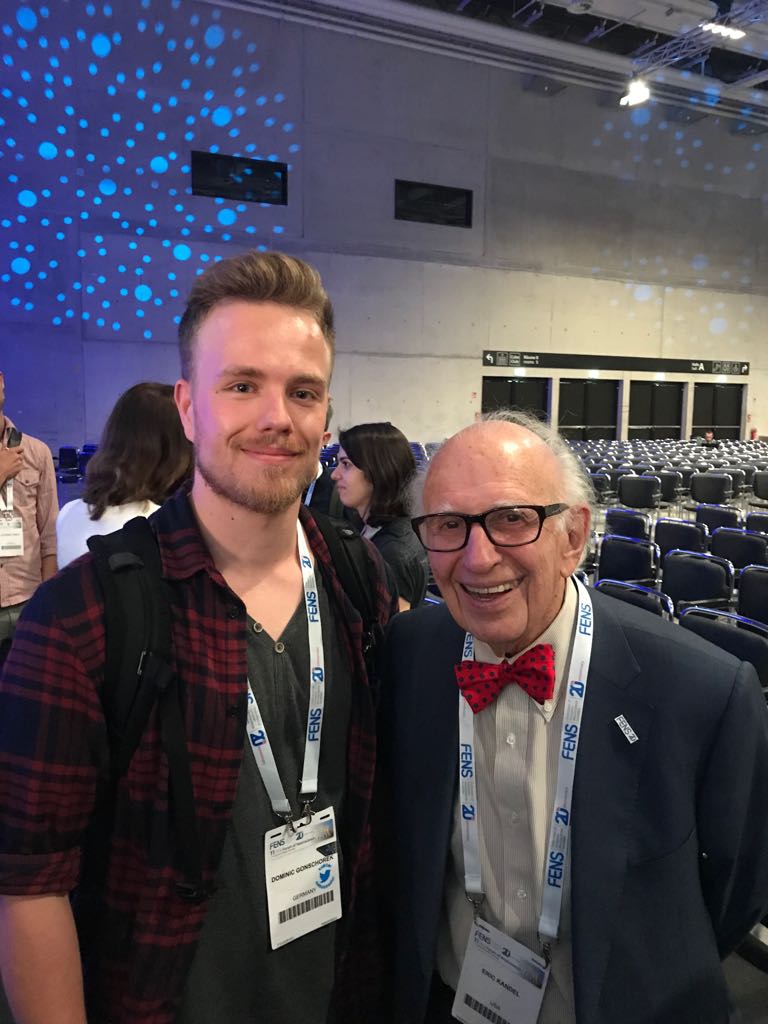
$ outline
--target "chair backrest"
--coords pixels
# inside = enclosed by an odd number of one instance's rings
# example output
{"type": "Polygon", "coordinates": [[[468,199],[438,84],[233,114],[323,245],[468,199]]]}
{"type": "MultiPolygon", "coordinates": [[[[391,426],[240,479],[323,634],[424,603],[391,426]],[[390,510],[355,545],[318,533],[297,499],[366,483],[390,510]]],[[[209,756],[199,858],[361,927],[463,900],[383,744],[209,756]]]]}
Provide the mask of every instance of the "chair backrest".
{"type": "Polygon", "coordinates": [[[749,512],[746,517],[746,529],[751,531],[764,533],[768,534],[768,512],[749,512]]]}
{"type": "Polygon", "coordinates": [[[66,445],[59,448],[58,465],[58,470],[78,470],[78,449],[74,446],[66,445]]]}
{"type": "Polygon", "coordinates": [[[768,626],[737,614],[693,606],[682,610],[680,617],[680,625],[709,641],[743,661],[749,662],[755,667],[762,689],[768,688],[768,626]]]}
{"type": "Polygon", "coordinates": [[[658,575],[659,556],[657,546],[649,540],[618,535],[607,534],[602,537],[599,548],[596,579],[607,578],[617,580],[640,583],[644,585],[653,585],[658,575]]]}
{"type": "Polygon", "coordinates": [[[621,503],[634,509],[652,509],[659,507],[661,495],[661,486],[659,478],[655,475],[631,476],[627,475],[620,478],[618,482],[618,498],[621,503]]]}
{"type": "Polygon", "coordinates": [[[677,550],[667,552],[662,565],[662,589],[672,600],[677,611],[681,602],[693,604],[714,601],[727,605],[732,599],[735,572],[732,564],[725,559],[707,553],[677,550]]]}
{"type": "Polygon", "coordinates": [[[595,500],[598,504],[604,504],[615,495],[610,476],[606,473],[602,472],[589,473],[589,478],[594,492],[595,500]]]}
{"type": "Polygon", "coordinates": [[[714,530],[710,543],[710,553],[729,559],[737,569],[742,569],[749,564],[764,565],[768,564],[768,538],[760,533],[726,527],[721,527],[714,530]]]}
{"type": "Polygon", "coordinates": [[[741,468],[730,465],[726,465],[725,470],[732,480],[732,490],[734,497],[742,494],[745,488],[746,474],[741,468]]]}
{"type": "Polygon", "coordinates": [[[683,478],[680,472],[672,470],[659,470],[657,475],[660,482],[661,492],[661,500],[666,503],[675,503],[679,500],[683,490],[683,478]]]}
{"type": "Polygon", "coordinates": [[[654,541],[659,548],[662,560],[668,551],[675,549],[679,549],[697,552],[705,551],[708,545],[709,531],[706,524],[684,520],[668,518],[661,518],[656,521],[654,532],[654,541]]]}
{"type": "Polygon", "coordinates": [[[421,442],[414,442],[409,442],[409,447],[414,457],[417,467],[422,467],[428,460],[428,459],[425,447],[421,442]]]}
{"type": "Polygon", "coordinates": [[[329,468],[334,468],[337,464],[339,447],[338,443],[334,443],[334,444],[322,447],[320,456],[320,460],[323,465],[329,468]]]}
{"type": "Polygon", "coordinates": [[[740,575],[737,608],[739,614],[760,622],[768,624],[768,566],[756,565],[750,565],[743,568],[740,575]]]}
{"type": "Polygon", "coordinates": [[[696,507],[696,522],[704,523],[711,532],[720,527],[731,527],[738,528],[743,526],[743,515],[738,508],[719,505],[701,504],[696,507]]]}
{"type": "Polygon", "coordinates": [[[674,611],[671,600],[666,594],[648,587],[623,581],[604,578],[599,580],[595,585],[595,589],[641,608],[666,619],[671,619],[674,611]]]}
{"type": "Polygon", "coordinates": [[[755,472],[753,479],[753,492],[756,497],[762,500],[768,500],[768,471],[764,470],[760,470],[755,472]]]}
{"type": "Polygon", "coordinates": [[[627,537],[632,537],[646,539],[650,539],[650,519],[648,515],[642,512],[630,509],[608,508],[605,513],[605,532],[609,534],[615,534],[627,537]]]}
{"type": "Polygon", "coordinates": [[[690,489],[690,482],[696,471],[692,465],[684,464],[678,464],[675,468],[681,475],[683,479],[683,486],[688,492],[690,489]]]}
{"type": "Polygon", "coordinates": [[[733,490],[730,476],[724,473],[716,473],[704,472],[693,474],[690,481],[690,493],[693,501],[711,504],[724,504],[732,495],[733,490]]]}
{"type": "Polygon", "coordinates": [[[614,467],[605,470],[611,477],[613,488],[617,490],[618,484],[618,480],[624,476],[629,475],[633,475],[633,472],[631,468],[614,466],[614,467]]]}

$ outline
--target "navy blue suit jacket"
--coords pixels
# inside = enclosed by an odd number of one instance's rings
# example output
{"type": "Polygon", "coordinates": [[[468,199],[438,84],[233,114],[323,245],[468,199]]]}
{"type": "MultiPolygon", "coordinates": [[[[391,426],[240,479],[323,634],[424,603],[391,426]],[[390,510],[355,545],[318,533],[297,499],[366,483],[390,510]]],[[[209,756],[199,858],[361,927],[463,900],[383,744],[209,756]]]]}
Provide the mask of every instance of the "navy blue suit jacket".
{"type": "MultiPolygon", "coordinates": [[[[768,712],[753,669],[678,627],[612,598],[593,592],[595,632],[574,784],[571,863],[573,969],[577,1024],[722,1024],[729,1020],[728,996],[720,964],[768,906],[768,712]],[[640,739],[630,745],[613,719],[623,714],[640,739]]],[[[396,819],[397,848],[393,853],[397,874],[395,1017],[398,1024],[422,1022],[432,974],[456,797],[458,722],[454,665],[460,660],[463,634],[444,606],[432,606],[396,617],[388,634],[382,693],[382,755],[396,819]]]]}

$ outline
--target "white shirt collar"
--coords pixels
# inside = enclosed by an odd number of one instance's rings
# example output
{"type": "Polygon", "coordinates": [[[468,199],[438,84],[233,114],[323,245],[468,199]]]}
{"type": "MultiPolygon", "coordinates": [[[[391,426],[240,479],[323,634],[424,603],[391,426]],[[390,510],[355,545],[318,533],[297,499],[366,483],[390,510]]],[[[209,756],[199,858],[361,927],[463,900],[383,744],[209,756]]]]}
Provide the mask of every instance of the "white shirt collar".
{"type": "Polygon", "coordinates": [[[488,644],[475,637],[475,660],[495,664],[508,660],[514,661],[519,656],[539,643],[548,643],[553,647],[555,658],[555,689],[552,699],[545,701],[543,706],[532,700],[531,705],[538,710],[547,722],[551,719],[558,702],[563,680],[570,658],[578,603],[576,586],[571,578],[566,584],[563,602],[556,617],[537,639],[510,659],[496,655],[488,644]]]}

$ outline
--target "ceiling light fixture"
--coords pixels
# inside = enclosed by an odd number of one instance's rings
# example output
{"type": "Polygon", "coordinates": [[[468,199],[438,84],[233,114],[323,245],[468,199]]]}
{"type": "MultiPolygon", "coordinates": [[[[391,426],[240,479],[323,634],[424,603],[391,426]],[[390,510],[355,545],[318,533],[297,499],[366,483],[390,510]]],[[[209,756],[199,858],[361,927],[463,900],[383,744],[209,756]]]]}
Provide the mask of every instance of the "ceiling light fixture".
{"type": "Polygon", "coordinates": [[[619,101],[621,106],[634,106],[646,102],[650,97],[650,91],[645,82],[641,79],[636,78],[631,80],[628,86],[627,92],[619,101]]]}
{"type": "Polygon", "coordinates": [[[704,22],[699,27],[703,30],[719,36],[733,40],[739,40],[745,37],[746,33],[744,30],[717,22],[704,22]]]}

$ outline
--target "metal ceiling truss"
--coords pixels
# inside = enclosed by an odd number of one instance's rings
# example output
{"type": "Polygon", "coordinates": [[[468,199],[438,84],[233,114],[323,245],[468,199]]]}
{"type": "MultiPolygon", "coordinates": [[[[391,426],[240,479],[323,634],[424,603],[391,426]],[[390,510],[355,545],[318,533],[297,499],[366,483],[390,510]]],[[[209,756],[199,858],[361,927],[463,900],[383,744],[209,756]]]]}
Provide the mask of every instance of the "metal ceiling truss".
{"type": "MultiPolygon", "coordinates": [[[[708,57],[714,47],[714,38],[710,32],[699,26],[692,30],[640,55],[636,55],[632,61],[633,68],[640,73],[646,73],[665,68],[684,61],[708,57]]],[[[768,0],[746,0],[727,15],[719,15],[715,21],[732,28],[745,29],[751,25],[768,19],[768,0]]],[[[750,87],[768,79],[768,71],[762,70],[751,77],[750,87]]],[[[741,78],[738,84],[745,86],[746,80],[741,78]]]]}
{"type": "MultiPolygon", "coordinates": [[[[273,17],[366,38],[549,79],[559,83],[613,93],[618,97],[624,93],[628,79],[642,70],[656,101],[678,107],[692,107],[708,114],[768,127],[768,92],[749,88],[768,79],[768,69],[761,69],[742,82],[726,85],[715,79],[678,71],[674,65],[684,58],[700,58],[713,48],[711,35],[704,48],[701,37],[710,35],[698,29],[649,50],[635,51],[634,59],[537,35],[396,0],[204,0],[216,6],[264,14],[273,17]]],[[[731,17],[758,19],[768,14],[768,0],[747,0],[731,17]]]]}

